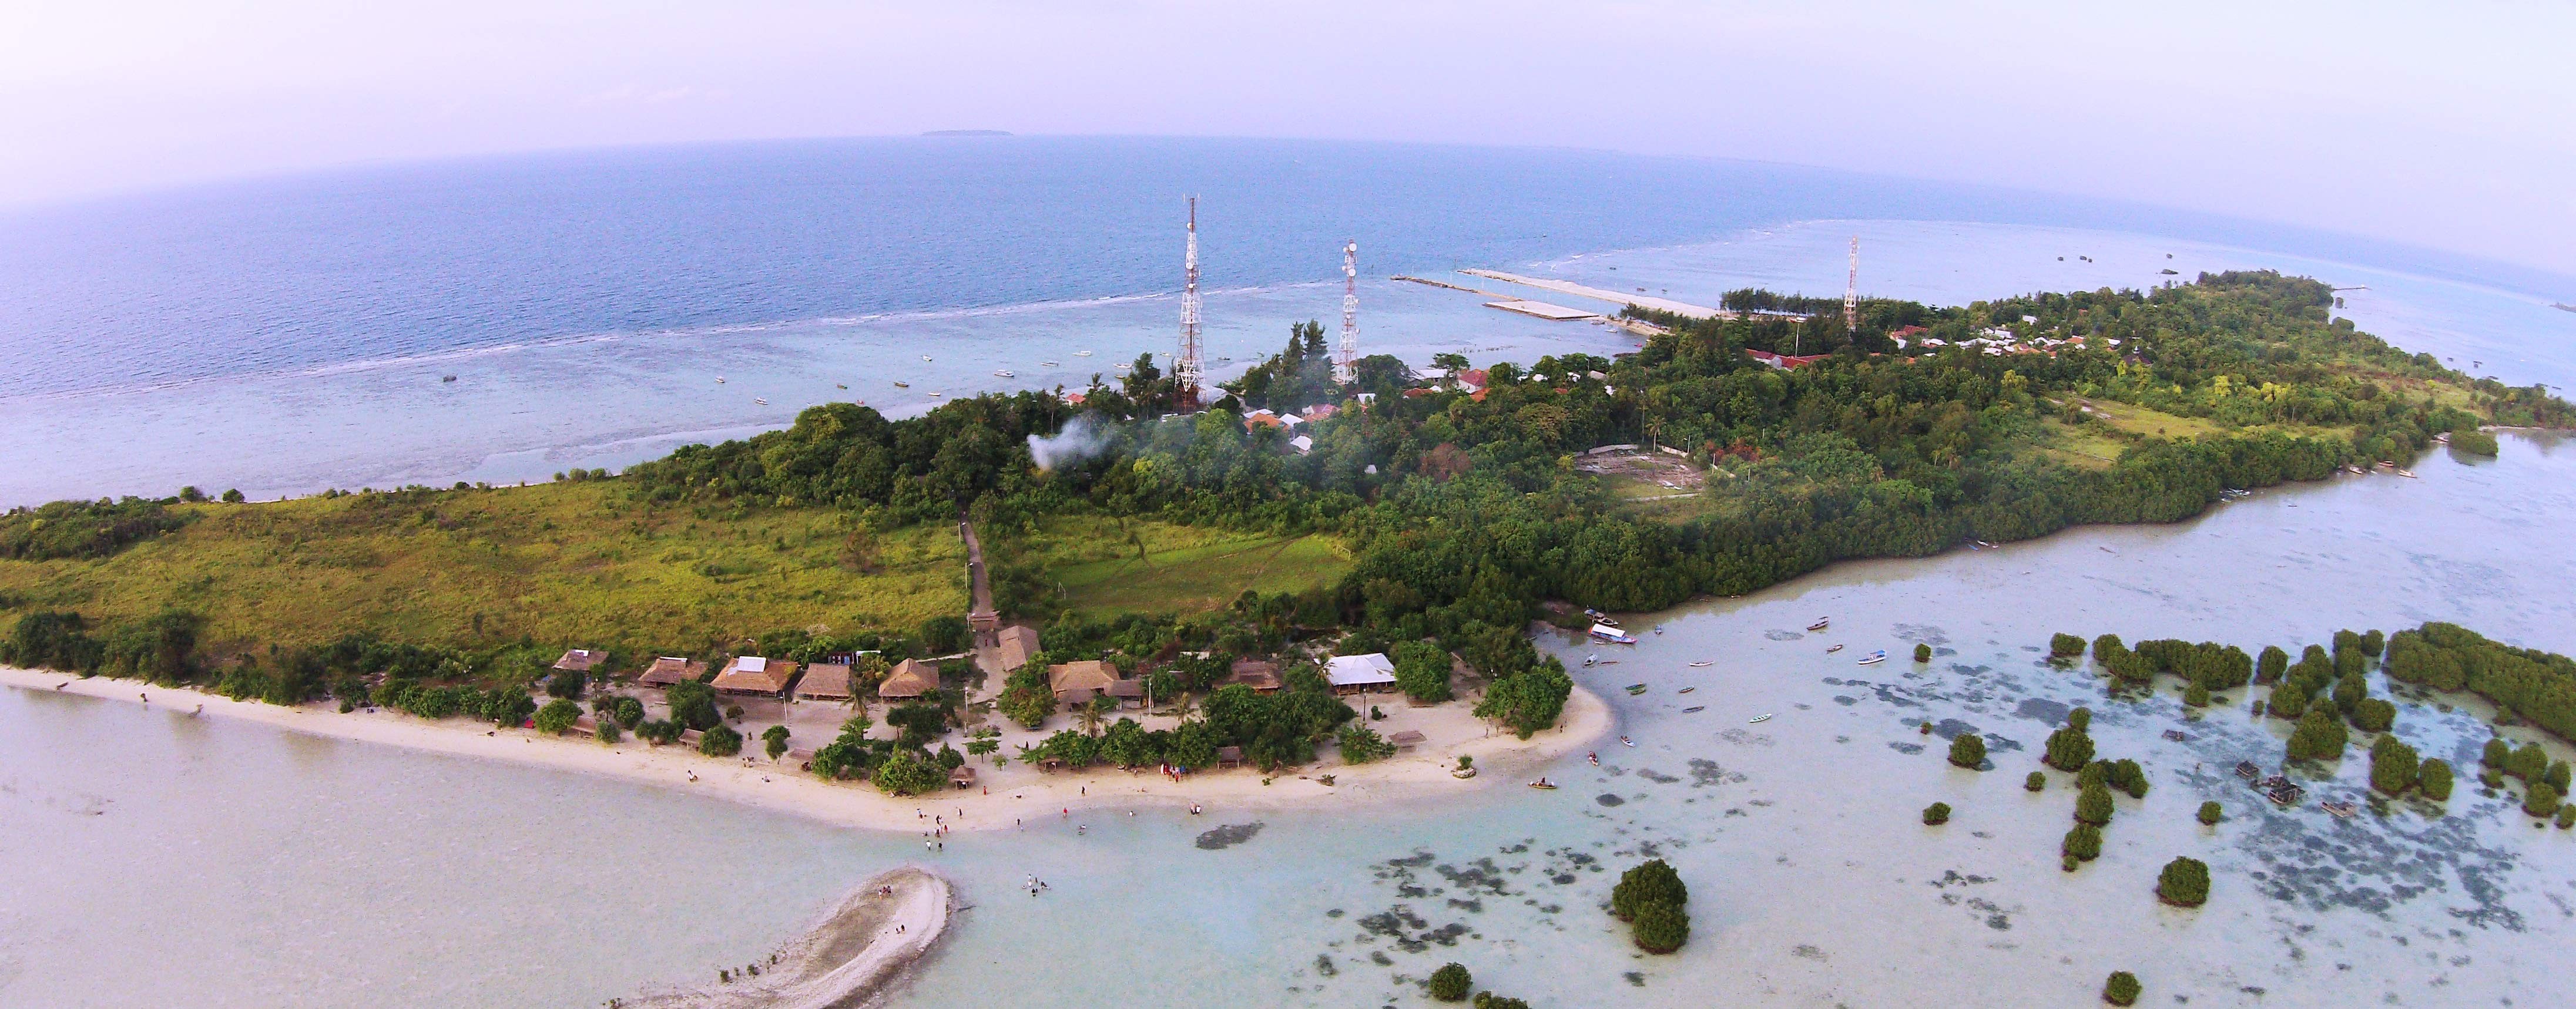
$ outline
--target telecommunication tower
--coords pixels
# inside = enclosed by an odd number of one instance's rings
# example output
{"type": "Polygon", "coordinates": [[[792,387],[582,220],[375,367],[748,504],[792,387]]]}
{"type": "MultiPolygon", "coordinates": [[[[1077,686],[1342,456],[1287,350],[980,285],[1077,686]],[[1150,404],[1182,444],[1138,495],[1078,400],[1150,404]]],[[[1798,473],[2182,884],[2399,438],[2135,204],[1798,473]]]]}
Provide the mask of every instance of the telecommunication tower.
{"type": "Polygon", "coordinates": [[[1358,335],[1356,321],[1357,302],[1355,285],[1356,275],[1356,244],[1354,239],[1346,244],[1343,268],[1345,275],[1345,295],[1343,300],[1339,350],[1335,365],[1335,380],[1346,385],[1356,382],[1356,364],[1358,357],[1358,335]]]}
{"type": "Polygon", "coordinates": [[[1185,252],[1185,288],[1182,302],[1180,344],[1174,375],[1177,388],[1178,408],[1185,411],[1196,409],[1200,402],[1202,376],[1200,327],[1201,300],[1199,286],[1198,246],[1195,229],[1195,195],[1188,198],[1189,211],[1185,252]]]}
{"type": "Polygon", "coordinates": [[[1850,264],[1843,310],[1847,333],[1857,331],[1857,295],[1856,291],[1857,271],[1857,250],[1858,240],[1856,235],[1851,238],[1850,249],[1850,264]]]}

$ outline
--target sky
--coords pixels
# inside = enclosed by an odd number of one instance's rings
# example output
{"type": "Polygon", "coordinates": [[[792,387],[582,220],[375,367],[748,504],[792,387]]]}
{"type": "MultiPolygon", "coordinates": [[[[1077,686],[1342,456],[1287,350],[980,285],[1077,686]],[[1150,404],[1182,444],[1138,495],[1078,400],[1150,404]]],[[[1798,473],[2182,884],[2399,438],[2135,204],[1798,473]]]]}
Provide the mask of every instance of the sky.
{"type": "Polygon", "coordinates": [[[651,0],[0,2],[0,207],[340,165],[612,145],[875,135],[977,127],[1022,133],[1247,136],[1558,146],[1771,161],[2122,199],[2393,240],[2576,275],[2576,72],[2566,58],[2576,5],[2556,2],[1956,3],[1402,2],[1186,3],[1169,0],[662,3],[651,0]]]}

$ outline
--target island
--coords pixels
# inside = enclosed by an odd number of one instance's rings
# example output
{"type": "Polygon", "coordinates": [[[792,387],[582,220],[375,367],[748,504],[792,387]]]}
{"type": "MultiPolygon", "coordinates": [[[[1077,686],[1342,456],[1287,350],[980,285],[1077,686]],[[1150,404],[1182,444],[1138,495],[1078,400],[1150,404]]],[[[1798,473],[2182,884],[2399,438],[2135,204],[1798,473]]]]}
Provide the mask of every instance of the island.
{"type": "Polygon", "coordinates": [[[1636,353],[1488,363],[1443,354],[1426,373],[1379,355],[1338,376],[1318,323],[1224,388],[1188,390],[1143,355],[1113,384],[961,399],[901,421],[854,403],[812,407],[786,429],[538,485],[363,488],[266,503],[184,487],[171,497],[59,502],[0,515],[0,655],[11,683],[242,715],[316,731],[637,778],[854,824],[941,836],[1106,805],[1228,806],[1392,799],[1509,782],[1608,733],[1609,714],[1541,644],[1555,635],[1614,643],[1630,636],[1614,615],[1755,590],[1835,562],[2039,537],[2079,523],[2174,522],[2253,488],[2350,472],[2398,475],[2422,451],[2494,452],[2486,427],[2564,425],[2568,403],[2404,353],[2332,316],[2329,287],[2272,273],[2222,273],[2153,289],[2039,294],[1951,307],[1869,298],[1853,306],[1749,290],[1704,319],[1630,306],[1626,322],[1652,335],[1636,353]]]}

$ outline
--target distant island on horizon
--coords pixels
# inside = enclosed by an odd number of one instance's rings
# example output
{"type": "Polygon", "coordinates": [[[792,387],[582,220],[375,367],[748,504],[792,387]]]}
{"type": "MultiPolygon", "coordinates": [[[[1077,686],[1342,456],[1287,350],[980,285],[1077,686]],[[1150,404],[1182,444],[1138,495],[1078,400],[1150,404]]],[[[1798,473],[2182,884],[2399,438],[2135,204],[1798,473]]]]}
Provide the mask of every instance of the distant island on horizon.
{"type": "Polygon", "coordinates": [[[1010,131],[983,129],[952,129],[927,131],[920,135],[926,137],[1005,137],[1014,136],[1010,131]]]}

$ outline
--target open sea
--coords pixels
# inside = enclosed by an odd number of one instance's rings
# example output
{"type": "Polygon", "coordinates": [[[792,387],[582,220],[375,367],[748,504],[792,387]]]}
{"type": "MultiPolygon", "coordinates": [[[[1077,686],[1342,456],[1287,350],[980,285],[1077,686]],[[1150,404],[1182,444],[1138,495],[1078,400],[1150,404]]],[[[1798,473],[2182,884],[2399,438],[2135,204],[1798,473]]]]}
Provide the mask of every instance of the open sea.
{"type": "MultiPolygon", "coordinates": [[[[1111,815],[954,839],[936,859],[973,905],[896,1005],[1419,1005],[1428,972],[1456,959],[1487,987],[1546,1006],[2088,1004],[2109,970],[2136,970],[2157,1006],[2540,1005],[2576,1002],[2576,836],[2529,822],[2466,775],[2444,818],[2402,802],[2346,819],[2262,803],[2224,770],[2239,758],[2275,763],[2288,727],[2223,707],[2193,716],[2171,696],[2122,703],[2035,655],[2052,631],[2296,646],[2351,628],[2454,619],[2516,644],[2576,652],[2575,544],[2576,451],[2553,435],[2510,435],[2498,460],[2427,456],[2413,480],[2371,475],[2275,489],[2172,526],[2083,529],[2003,549],[1844,565],[1758,594],[1633,618],[1645,641],[1578,675],[1638,743],[1548,769],[1561,791],[1491,787],[1432,802],[1270,814],[1248,842],[1203,849],[1198,832],[1253,816],[1111,815]],[[2121,804],[2101,859],[2070,875],[2056,865],[2071,793],[2019,787],[2055,717],[2090,703],[2104,754],[2144,762],[2155,790],[2121,804]],[[1600,909],[1619,867],[1667,857],[1692,885],[1693,942],[1673,958],[1637,955],[1600,909]],[[2213,900],[2197,912],[2160,907],[2149,892],[2157,867],[2181,853],[2212,864],[2213,900]],[[1917,731],[1989,733],[1996,772],[1957,771],[1917,731]],[[1934,663],[1854,667],[1849,656],[1934,644],[1934,663]],[[1942,829],[1915,820],[1936,798],[1958,809],[1942,829]],[[2230,811],[2216,829],[2189,819],[2204,798],[2230,811]]],[[[2202,270],[2271,266],[2332,281],[2361,328],[2513,383],[2576,383],[2576,320],[2554,278],[2331,236],[2081,201],[1772,166],[1550,151],[1248,141],[917,139],[657,149],[379,168],[122,198],[0,216],[0,503],[236,486],[259,497],[388,484],[533,480],[786,424],[803,405],[853,398],[901,415],[974,390],[1070,386],[1174,340],[1183,195],[1198,193],[1214,372],[1275,349],[1292,321],[1336,318],[1340,242],[1361,243],[1363,347],[1420,363],[1449,348],[1485,361],[1632,345],[1608,328],[1507,315],[1464,293],[1387,280],[1481,266],[1708,304],[1734,286],[1839,293],[1852,235],[1860,236],[1862,291],[1952,304],[2028,290],[2144,286],[2202,270]]],[[[860,877],[922,854],[915,838],[855,832],[624,783],[398,751],[47,693],[0,691],[0,1006],[586,1006],[754,959],[860,877]]],[[[2399,735],[2472,767],[2482,711],[2404,703],[2399,735]]],[[[2357,754],[2307,781],[2311,799],[2362,797],[2367,761],[2357,754]]]]}

